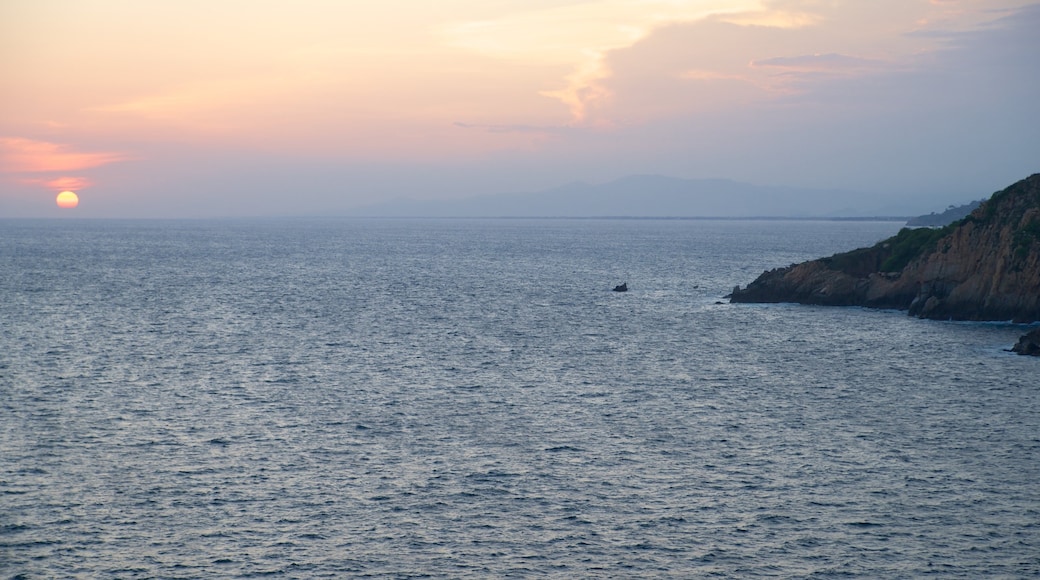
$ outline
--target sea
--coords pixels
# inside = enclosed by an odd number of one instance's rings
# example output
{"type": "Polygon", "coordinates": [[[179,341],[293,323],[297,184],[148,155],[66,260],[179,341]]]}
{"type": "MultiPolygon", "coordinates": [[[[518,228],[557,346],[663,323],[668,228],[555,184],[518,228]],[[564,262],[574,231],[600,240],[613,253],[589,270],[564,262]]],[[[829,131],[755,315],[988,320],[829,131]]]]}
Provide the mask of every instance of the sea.
{"type": "Polygon", "coordinates": [[[1022,578],[1040,576],[1040,359],[1007,353],[1026,326],[920,320],[901,312],[779,304],[729,304],[724,296],[768,269],[872,244],[900,230],[900,222],[568,219],[408,220],[303,218],[216,220],[0,220],[0,574],[1,578],[1022,578]]]}

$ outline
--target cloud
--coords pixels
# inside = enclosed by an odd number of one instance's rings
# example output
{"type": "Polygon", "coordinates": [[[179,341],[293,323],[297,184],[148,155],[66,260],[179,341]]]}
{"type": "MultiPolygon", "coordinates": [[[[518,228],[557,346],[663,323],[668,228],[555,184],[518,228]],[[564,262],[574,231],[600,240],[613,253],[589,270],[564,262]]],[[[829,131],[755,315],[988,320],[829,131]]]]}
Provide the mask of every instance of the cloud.
{"type": "Polygon", "coordinates": [[[515,124],[479,124],[462,122],[456,121],[454,126],[464,129],[481,130],[493,133],[529,133],[545,135],[566,133],[576,131],[575,128],[567,126],[542,126],[515,124]]]}
{"type": "Polygon", "coordinates": [[[802,12],[779,10],[764,10],[728,15],[724,15],[719,18],[720,21],[741,26],[749,26],[775,28],[790,29],[803,28],[820,24],[823,19],[818,15],[802,12]]]}
{"type": "Polygon", "coordinates": [[[750,61],[750,66],[754,68],[770,68],[794,71],[823,72],[851,72],[877,68],[886,64],[879,60],[862,58],[840,54],[832,53],[785,57],[776,57],[750,61]]]}
{"type": "Polygon", "coordinates": [[[75,191],[87,188],[94,184],[92,181],[84,177],[77,177],[66,176],[52,179],[40,178],[25,178],[18,180],[23,183],[33,185],[41,185],[50,189],[61,190],[71,190],[75,191]]]}
{"type": "Polygon", "coordinates": [[[7,173],[40,173],[77,171],[101,166],[130,159],[127,154],[116,152],[86,152],[78,151],[68,145],[16,137],[0,137],[0,171],[7,173]]]}
{"type": "MultiPolygon", "coordinates": [[[[876,7],[849,1],[819,2],[812,0],[766,0],[766,11],[722,14],[657,29],[630,47],[610,51],[604,66],[611,76],[597,81],[611,97],[595,113],[623,125],[669,118],[676,119],[703,114],[715,114],[744,107],[770,107],[809,106],[878,108],[866,95],[898,94],[903,101],[909,95],[897,86],[921,86],[942,76],[953,77],[970,74],[985,78],[1011,66],[1023,66],[1023,58],[1032,59],[1034,72],[1036,51],[1022,48],[1038,45],[1039,36],[1021,37],[1015,30],[1029,29],[1040,4],[1010,12],[961,2],[957,12],[923,3],[908,3],[901,0],[879,0],[876,7]],[[952,63],[947,53],[955,47],[970,44],[972,49],[957,52],[962,66],[952,63]],[[1001,51],[1000,59],[990,56],[1001,51]]],[[[970,98],[991,87],[996,92],[997,83],[982,82],[959,96],[943,95],[943,99],[970,98]]],[[[885,101],[887,106],[905,106],[885,101]]]]}
{"type": "Polygon", "coordinates": [[[442,28],[442,34],[450,45],[476,52],[485,56],[539,66],[568,66],[571,72],[561,79],[563,87],[543,89],[539,94],[559,101],[568,107],[573,125],[587,124],[594,107],[609,100],[612,92],[601,82],[613,75],[607,63],[609,52],[631,47],[651,34],[654,30],[676,24],[697,21],[718,14],[759,13],[765,11],[760,0],[725,1],[657,0],[594,0],[546,9],[537,9],[492,20],[461,22],[442,28]]]}
{"type": "Polygon", "coordinates": [[[207,112],[222,111],[250,105],[258,101],[268,101],[291,92],[295,80],[284,73],[280,74],[269,71],[263,76],[228,78],[213,80],[199,80],[185,83],[160,92],[112,104],[90,107],[85,110],[92,112],[126,114],[155,119],[168,119],[182,122],[194,115],[207,112]]]}
{"type": "Polygon", "coordinates": [[[909,34],[916,22],[913,13],[892,34],[896,42],[871,44],[825,30],[793,34],[787,31],[739,29],[705,22],[663,31],[613,60],[616,114],[645,122],[632,125],[629,142],[656,144],[657,162],[679,168],[659,172],[693,176],[720,175],[755,182],[826,186],[854,183],[866,190],[976,195],[1040,169],[1040,135],[1032,124],[1040,94],[1036,55],[1040,53],[1040,7],[1039,3],[1000,18],[958,25],[959,32],[935,40],[909,34]],[[763,80],[761,87],[744,78],[763,80]]]}

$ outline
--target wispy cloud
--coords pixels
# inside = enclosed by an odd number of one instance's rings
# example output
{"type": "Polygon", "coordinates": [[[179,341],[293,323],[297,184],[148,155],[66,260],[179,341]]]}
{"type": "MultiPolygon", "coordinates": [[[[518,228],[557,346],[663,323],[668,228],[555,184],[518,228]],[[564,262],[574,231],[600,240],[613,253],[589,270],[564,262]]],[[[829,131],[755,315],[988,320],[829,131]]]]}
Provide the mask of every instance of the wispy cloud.
{"type": "Polygon", "coordinates": [[[66,176],[52,179],[42,178],[23,178],[18,181],[31,185],[40,185],[50,189],[59,190],[71,190],[75,191],[87,188],[94,184],[92,181],[84,177],[77,177],[66,176]]]}
{"type": "Polygon", "coordinates": [[[128,154],[117,152],[88,152],[80,151],[69,145],[17,137],[0,137],[0,171],[7,173],[50,173],[69,172],[92,168],[130,159],[128,154]]]}
{"type": "Polygon", "coordinates": [[[507,124],[481,124],[461,122],[455,122],[454,125],[459,128],[473,130],[480,130],[492,133],[524,133],[548,135],[553,134],[571,133],[577,130],[573,127],[567,126],[542,126],[515,124],[511,125],[507,124]]]}
{"type": "Polygon", "coordinates": [[[180,123],[188,122],[198,116],[217,111],[233,111],[237,108],[271,100],[291,91],[292,81],[283,75],[271,74],[264,77],[244,77],[228,79],[191,81],[162,91],[111,104],[87,108],[89,112],[121,114],[156,120],[171,120],[180,123]]]}
{"type": "Polygon", "coordinates": [[[886,64],[880,60],[862,58],[840,54],[831,53],[829,54],[818,54],[787,57],[776,57],[750,61],[750,66],[754,68],[768,68],[781,70],[805,72],[818,72],[849,73],[882,67],[886,64]]]}
{"type": "Polygon", "coordinates": [[[802,28],[816,25],[821,23],[823,19],[819,15],[798,11],[776,10],[759,10],[721,16],[718,20],[741,26],[754,26],[772,28],[791,29],[802,28]]]}

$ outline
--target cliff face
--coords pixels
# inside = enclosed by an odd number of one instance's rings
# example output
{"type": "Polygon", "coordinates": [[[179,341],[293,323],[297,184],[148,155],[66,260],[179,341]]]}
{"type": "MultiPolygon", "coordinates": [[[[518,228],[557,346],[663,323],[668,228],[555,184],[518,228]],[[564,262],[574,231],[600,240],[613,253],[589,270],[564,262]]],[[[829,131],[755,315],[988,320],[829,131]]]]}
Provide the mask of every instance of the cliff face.
{"type": "Polygon", "coordinates": [[[744,289],[736,288],[731,298],[732,302],[791,302],[826,305],[851,305],[908,310],[911,315],[932,319],[1040,321],[1040,174],[1036,174],[995,194],[964,219],[941,229],[905,229],[896,236],[871,247],[766,272],[744,289]]]}

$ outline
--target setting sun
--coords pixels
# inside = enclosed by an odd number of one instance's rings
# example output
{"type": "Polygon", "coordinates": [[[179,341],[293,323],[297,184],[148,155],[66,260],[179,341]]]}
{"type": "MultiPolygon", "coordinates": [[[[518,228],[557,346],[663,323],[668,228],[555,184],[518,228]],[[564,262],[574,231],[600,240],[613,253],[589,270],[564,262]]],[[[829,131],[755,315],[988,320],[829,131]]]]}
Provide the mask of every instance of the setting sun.
{"type": "Polygon", "coordinates": [[[74,208],[79,204],[79,199],[76,193],[71,191],[63,191],[57,195],[56,202],[60,208],[74,208]]]}

